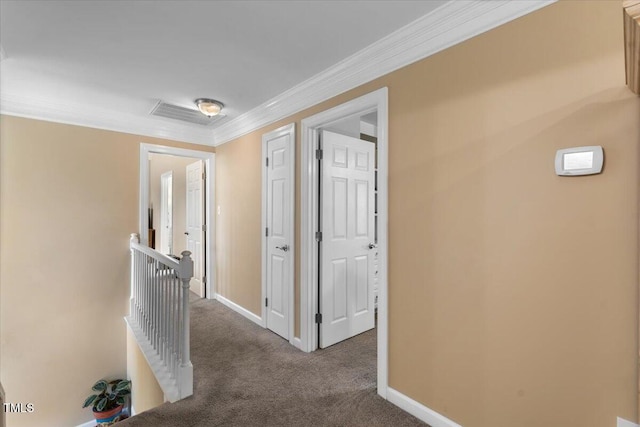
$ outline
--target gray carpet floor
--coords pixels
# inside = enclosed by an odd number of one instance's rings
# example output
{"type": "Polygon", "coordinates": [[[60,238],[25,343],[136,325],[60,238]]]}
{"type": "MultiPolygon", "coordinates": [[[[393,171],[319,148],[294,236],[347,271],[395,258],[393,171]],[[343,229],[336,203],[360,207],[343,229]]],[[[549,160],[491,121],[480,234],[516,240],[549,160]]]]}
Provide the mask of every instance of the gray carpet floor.
{"type": "Polygon", "coordinates": [[[194,367],[194,395],[176,403],[167,403],[119,423],[123,427],[154,426],[407,426],[425,426],[422,422],[376,395],[376,330],[370,331],[328,348],[308,354],[300,351],[275,334],[260,327],[215,301],[198,300],[191,303],[191,356],[194,367]]]}

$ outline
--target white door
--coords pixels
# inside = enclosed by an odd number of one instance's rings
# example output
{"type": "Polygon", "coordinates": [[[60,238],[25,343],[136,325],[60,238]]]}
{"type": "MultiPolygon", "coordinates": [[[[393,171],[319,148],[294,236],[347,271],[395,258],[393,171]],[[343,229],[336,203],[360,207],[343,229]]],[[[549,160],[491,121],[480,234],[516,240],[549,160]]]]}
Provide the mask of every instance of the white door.
{"type": "Polygon", "coordinates": [[[164,254],[172,254],[173,248],[173,205],[172,197],[173,189],[172,170],[161,174],[161,196],[160,219],[160,252],[164,254]]]}
{"type": "Polygon", "coordinates": [[[193,277],[190,283],[192,291],[203,297],[205,296],[204,287],[205,283],[203,279],[205,270],[203,263],[204,258],[203,247],[204,224],[203,203],[203,170],[202,161],[199,160],[186,166],[186,228],[186,249],[191,252],[194,263],[193,277]]]}
{"type": "Polygon", "coordinates": [[[289,340],[289,326],[290,320],[289,305],[290,293],[292,289],[291,264],[293,260],[291,222],[293,221],[292,214],[291,178],[293,165],[291,160],[292,140],[292,133],[288,133],[267,140],[266,145],[267,154],[266,195],[266,221],[267,227],[266,252],[266,323],[268,328],[284,338],[289,340]]]}
{"type": "Polygon", "coordinates": [[[319,345],[323,348],[374,328],[373,258],[375,245],[374,226],[374,211],[375,147],[373,143],[327,131],[322,131],[321,224],[322,237],[320,252],[320,310],[321,316],[319,345]]]}

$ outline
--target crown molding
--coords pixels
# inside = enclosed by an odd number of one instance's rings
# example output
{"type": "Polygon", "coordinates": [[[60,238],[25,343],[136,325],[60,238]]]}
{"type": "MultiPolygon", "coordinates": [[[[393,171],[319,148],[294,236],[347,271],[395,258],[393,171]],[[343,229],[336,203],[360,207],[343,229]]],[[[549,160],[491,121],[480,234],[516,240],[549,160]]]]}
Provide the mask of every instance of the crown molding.
{"type": "Polygon", "coordinates": [[[34,98],[4,93],[0,93],[0,114],[41,120],[100,129],[198,144],[207,145],[212,145],[212,136],[211,129],[198,129],[192,126],[169,123],[165,120],[152,117],[134,117],[126,113],[94,107],[89,108],[84,104],[62,103],[43,98],[34,98]]]}
{"type": "Polygon", "coordinates": [[[494,1],[478,0],[457,1],[449,2],[322,72],[213,130],[214,146],[220,145],[324,101],[466,40],[553,3],[557,0],[494,1]]]}
{"type": "MultiPolygon", "coordinates": [[[[139,117],[117,111],[89,107],[83,104],[62,103],[54,100],[34,98],[0,92],[0,114],[23,117],[192,143],[217,146],[287,117],[445,49],[503,24],[551,4],[557,0],[455,0],[446,3],[437,9],[389,35],[309,79],[297,85],[257,107],[214,129],[183,125],[152,117],[139,117]]],[[[6,54],[0,45],[0,59],[7,59],[6,54]]]]}

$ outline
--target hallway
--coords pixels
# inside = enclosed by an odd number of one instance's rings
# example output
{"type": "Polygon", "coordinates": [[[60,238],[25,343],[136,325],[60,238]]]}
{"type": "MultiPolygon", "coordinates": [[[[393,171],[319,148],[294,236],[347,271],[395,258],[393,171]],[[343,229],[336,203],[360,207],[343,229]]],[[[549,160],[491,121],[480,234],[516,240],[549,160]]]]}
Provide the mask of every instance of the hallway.
{"type": "Polygon", "coordinates": [[[194,367],[194,396],[172,404],[167,403],[122,422],[122,427],[152,426],[317,426],[421,426],[422,422],[376,395],[376,332],[373,330],[324,350],[309,354],[299,351],[275,334],[251,322],[217,302],[203,299],[191,303],[191,326],[192,360],[194,367]]]}

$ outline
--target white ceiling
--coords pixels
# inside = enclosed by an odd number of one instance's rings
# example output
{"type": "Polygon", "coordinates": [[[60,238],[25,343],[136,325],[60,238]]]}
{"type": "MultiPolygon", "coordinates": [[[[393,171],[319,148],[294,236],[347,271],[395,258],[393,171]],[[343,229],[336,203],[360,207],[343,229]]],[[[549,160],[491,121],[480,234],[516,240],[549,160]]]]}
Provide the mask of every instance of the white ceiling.
{"type": "MultiPolygon", "coordinates": [[[[416,1],[87,1],[2,1],[0,5],[0,91],[3,114],[42,116],[48,113],[19,114],[19,109],[37,110],[37,105],[46,106],[52,116],[39,118],[71,122],[60,115],[65,110],[76,112],[77,121],[91,123],[110,118],[113,123],[138,123],[142,134],[213,144],[215,129],[148,116],[158,100],[191,108],[196,97],[211,97],[224,102],[227,118],[213,126],[233,124],[260,106],[355,54],[397,30],[430,13],[434,16],[457,2],[444,0],[416,1]]],[[[458,2],[465,3],[467,9],[480,1],[458,2]]],[[[131,126],[123,126],[117,130],[130,131],[131,126]]]]}

